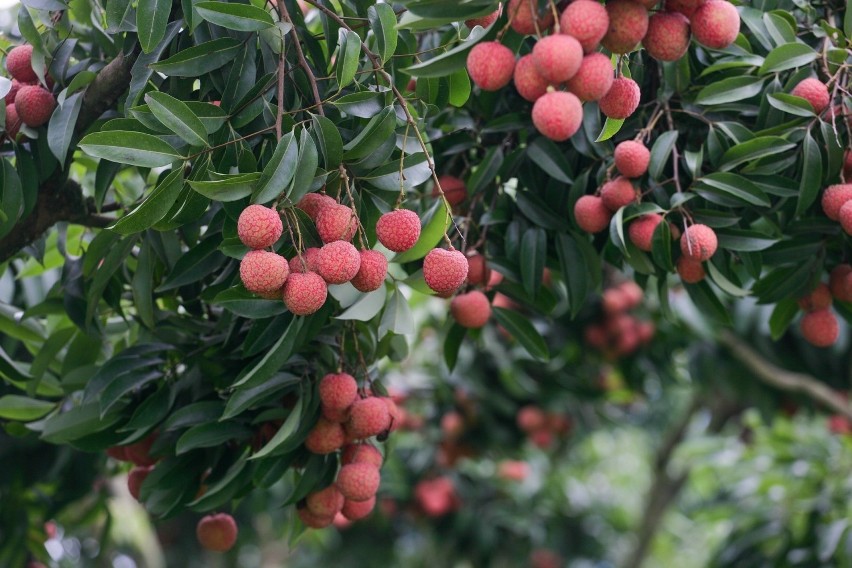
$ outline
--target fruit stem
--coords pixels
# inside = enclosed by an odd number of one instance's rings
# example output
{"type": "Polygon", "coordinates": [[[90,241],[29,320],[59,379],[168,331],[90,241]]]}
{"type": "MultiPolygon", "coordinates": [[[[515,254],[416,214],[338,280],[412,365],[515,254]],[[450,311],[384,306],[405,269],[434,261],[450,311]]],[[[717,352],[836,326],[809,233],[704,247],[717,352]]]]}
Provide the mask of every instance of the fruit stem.
{"type": "Polygon", "coordinates": [[[553,32],[555,34],[560,34],[561,32],[560,24],[559,20],[560,20],[556,5],[553,0],[549,0],[549,4],[553,14],[554,19],[553,32]]]}
{"type": "Polygon", "coordinates": [[[282,210],[283,211],[288,230],[299,260],[302,266],[303,271],[307,272],[308,270],[307,265],[302,255],[303,246],[301,234],[298,223],[298,219],[293,211],[292,212],[289,207],[282,210]],[[293,220],[296,226],[296,233],[298,236],[298,242],[294,236],[294,235],[289,214],[294,216],[293,220]]]}
{"type": "MultiPolygon", "coordinates": [[[[358,235],[358,239],[362,250],[367,250],[368,248],[365,243],[364,236],[366,233],[364,228],[357,213],[355,201],[354,197],[351,191],[349,179],[345,168],[342,163],[339,167],[339,171],[341,176],[341,182],[345,189],[350,202],[351,208],[354,214],[354,218],[357,224],[356,231],[358,235]]],[[[347,225],[347,233],[349,229],[347,225]]]]}

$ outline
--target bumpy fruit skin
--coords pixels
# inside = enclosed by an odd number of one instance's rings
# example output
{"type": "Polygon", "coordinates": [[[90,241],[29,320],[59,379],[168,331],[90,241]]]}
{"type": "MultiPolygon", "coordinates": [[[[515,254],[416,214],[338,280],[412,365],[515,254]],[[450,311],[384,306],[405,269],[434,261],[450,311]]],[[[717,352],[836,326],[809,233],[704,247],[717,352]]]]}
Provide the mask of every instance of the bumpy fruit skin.
{"type": "Polygon", "coordinates": [[[707,1],[705,0],[666,0],[665,4],[666,10],[682,13],[684,15],[688,18],[691,19],[697,9],[707,1]]]}
{"type": "Polygon", "coordinates": [[[326,283],[320,275],[314,272],[294,273],[289,276],[283,290],[283,300],[289,311],[298,316],[306,316],[314,313],[322,307],[326,300],[328,291],[326,283]]]}
{"type": "Polygon", "coordinates": [[[617,54],[629,53],[642,41],[648,29],[649,18],[647,9],[641,3],[630,0],[610,0],[605,4],[609,19],[609,29],[602,39],[602,44],[611,52],[617,54]]]}
{"type": "Polygon", "coordinates": [[[830,102],[830,95],[827,86],[816,78],[806,78],[797,84],[790,93],[793,95],[806,99],[811,105],[817,114],[821,114],[828,106],[830,102]]]}
{"type": "Polygon", "coordinates": [[[350,419],[346,426],[348,435],[353,439],[362,439],[377,435],[388,429],[390,424],[390,416],[387,405],[378,397],[369,397],[354,401],[350,411],[350,419]]]}
{"type": "Polygon", "coordinates": [[[701,281],[706,277],[706,273],[701,262],[693,260],[687,257],[683,256],[677,260],[677,271],[683,282],[691,284],[697,283],[701,281]]]}
{"type": "Polygon", "coordinates": [[[336,205],[337,203],[333,198],[325,194],[317,193],[307,193],[295,206],[301,209],[315,222],[320,211],[326,207],[336,205]]]}
{"type": "Polygon", "coordinates": [[[828,347],[832,345],[836,342],[839,335],[839,324],[835,315],[827,309],[810,312],[804,315],[800,323],[800,327],[802,334],[806,341],[817,347],[828,347]]]}
{"type": "Polygon", "coordinates": [[[820,283],[812,292],[798,300],[798,304],[801,309],[807,312],[827,309],[831,307],[833,298],[831,291],[828,285],[824,283],[820,283]]]}
{"type": "Polygon", "coordinates": [[[578,225],[581,229],[589,233],[597,233],[607,228],[612,217],[612,213],[604,204],[602,199],[598,196],[586,195],[578,199],[574,208],[574,215],[578,225]]]}
{"type": "Polygon", "coordinates": [[[572,78],[578,71],[583,59],[583,49],[580,43],[573,37],[563,34],[554,34],[540,39],[535,44],[532,51],[533,60],[540,75],[552,83],[562,83],[572,78]]]}
{"type": "Polygon", "coordinates": [[[693,260],[702,262],[710,259],[716,251],[718,246],[718,241],[715,232],[708,226],[701,224],[694,224],[686,229],[680,240],[681,251],[684,256],[693,260]]]}
{"type": "Polygon", "coordinates": [[[271,246],[280,238],[283,231],[283,224],[279,214],[275,209],[256,204],[252,204],[245,208],[239,216],[237,226],[238,235],[243,244],[253,249],[263,249],[271,246]]]}
{"type": "Polygon", "coordinates": [[[659,12],[650,17],[647,33],[642,42],[645,49],[651,57],[661,61],[675,61],[681,58],[687,51],[690,40],[690,34],[689,21],[684,15],[677,12],[659,12]]]}
{"type": "Polygon", "coordinates": [[[250,250],[242,259],[240,265],[240,277],[246,289],[251,292],[258,294],[269,294],[278,290],[284,285],[289,275],[289,264],[285,258],[275,253],[262,250],[250,250]]]}
{"type": "Polygon", "coordinates": [[[852,235],[852,200],[845,203],[841,208],[839,212],[839,220],[843,229],[848,235],[852,235]]]}
{"type": "Polygon", "coordinates": [[[384,254],[378,251],[371,250],[360,251],[360,266],[358,271],[351,281],[351,284],[358,290],[362,292],[369,292],[374,291],[381,287],[384,282],[387,275],[388,265],[388,261],[384,254]]]}
{"type": "Polygon", "coordinates": [[[609,28],[609,16],[605,7],[599,2],[592,0],[576,0],[565,8],[560,17],[560,24],[561,32],[575,37],[580,43],[586,54],[596,50],[602,39],[606,34],[609,28]]]}
{"type": "Polygon", "coordinates": [[[483,285],[487,283],[490,274],[490,270],[487,266],[486,260],[484,256],[475,252],[473,253],[468,253],[467,259],[468,261],[468,273],[467,280],[469,284],[476,286],[483,285]]]}
{"type": "Polygon", "coordinates": [[[449,294],[457,290],[466,279],[468,270],[468,262],[463,253],[454,249],[447,250],[436,248],[428,253],[424,259],[423,270],[424,278],[429,288],[440,294],[449,294]]]}
{"type": "Polygon", "coordinates": [[[344,503],[344,498],[337,487],[333,484],[321,490],[311,493],[306,498],[306,505],[308,510],[313,514],[319,517],[332,517],[342,510],[344,503]]]}
{"type": "Polygon", "coordinates": [[[323,455],[334,452],[341,448],[345,443],[345,433],[341,424],[333,422],[321,417],[308,434],[304,442],[305,446],[310,452],[323,455]]]}
{"type": "Polygon", "coordinates": [[[297,508],[297,513],[300,519],[305,526],[315,529],[321,529],[329,526],[332,524],[334,517],[325,517],[314,515],[307,507],[297,508]]]}
{"type": "Polygon", "coordinates": [[[17,93],[25,84],[13,79],[11,82],[11,86],[9,91],[3,100],[4,100],[7,105],[14,104],[17,93]]]}
{"type": "Polygon", "coordinates": [[[343,466],[339,471],[336,483],[338,488],[347,500],[360,502],[367,501],[376,495],[378,489],[380,484],[380,475],[378,469],[367,463],[352,463],[343,466]]]}
{"type": "Polygon", "coordinates": [[[612,86],[614,79],[614,72],[610,58],[603,54],[595,52],[585,56],[577,73],[567,83],[568,90],[584,102],[600,100],[608,93],[612,86]]]}
{"type": "Polygon", "coordinates": [[[32,67],[31,60],[34,46],[27,44],[13,48],[8,54],[6,58],[6,66],[7,70],[13,78],[23,83],[33,83],[39,80],[32,67]]]}
{"type": "Polygon", "coordinates": [[[238,531],[235,520],[230,515],[223,513],[204,516],[199,522],[196,529],[197,538],[202,547],[208,550],[219,552],[226,552],[232,548],[236,542],[238,531]]]}
{"type": "MultiPolygon", "coordinates": [[[[438,176],[438,180],[445,197],[451,206],[456,206],[463,202],[467,197],[467,191],[464,181],[454,176],[448,175],[438,176]]],[[[432,197],[437,198],[441,195],[436,184],[432,191],[432,197]]]]}
{"type": "Polygon", "coordinates": [[[537,130],[549,139],[556,141],[562,141],[566,140],[575,134],[582,124],[583,112],[581,103],[578,97],[571,93],[560,91],[556,91],[545,94],[534,103],[532,111],[532,120],[537,130]]]}
{"type": "Polygon", "coordinates": [[[392,432],[396,431],[401,427],[405,420],[405,414],[403,410],[399,408],[393,398],[389,397],[381,397],[380,399],[384,402],[388,410],[390,420],[387,432],[392,432]]]}
{"type": "Polygon", "coordinates": [[[731,45],[735,40],[739,32],[740,24],[740,19],[737,9],[731,4],[724,0],[709,0],[696,10],[690,19],[693,35],[700,44],[713,49],[723,49],[731,45]]]}
{"type": "Polygon", "coordinates": [[[342,284],[351,280],[357,274],[360,267],[360,255],[357,249],[349,241],[334,241],[323,246],[320,250],[317,260],[318,272],[323,279],[330,284],[342,284]]]}
{"type": "Polygon", "coordinates": [[[140,492],[142,484],[155,466],[136,466],[129,472],[127,481],[128,485],[128,490],[132,497],[138,501],[140,500],[140,492]]]}
{"type": "Polygon", "coordinates": [[[496,41],[478,43],[469,53],[467,60],[467,69],[472,80],[479,88],[485,91],[496,91],[506,86],[511,81],[515,64],[514,53],[507,47],[496,41]]]}
{"type": "Polygon", "coordinates": [[[839,301],[846,302],[852,302],[852,265],[846,264],[840,264],[831,271],[829,285],[833,297],[839,301]]]}
{"type": "Polygon", "coordinates": [[[17,111],[21,119],[26,125],[34,128],[46,124],[49,120],[56,106],[56,101],[52,93],[37,85],[27,85],[20,88],[16,96],[15,103],[17,111]]]}
{"type": "Polygon", "coordinates": [[[376,225],[377,238],[385,247],[394,252],[403,252],[412,248],[419,238],[421,230],[421,222],[417,214],[413,211],[402,209],[399,209],[383,214],[379,219],[376,225]]]}
{"type": "Polygon", "coordinates": [[[614,152],[614,159],[617,170],[624,176],[630,178],[636,178],[640,177],[646,173],[650,162],[650,152],[644,144],[638,141],[632,140],[626,140],[617,145],[614,152]]]}
{"type": "Polygon", "coordinates": [[[347,444],[343,449],[341,457],[341,462],[344,466],[350,463],[367,463],[372,465],[378,469],[383,465],[383,457],[380,451],[373,445],[365,443],[347,444]]]}
{"type": "Polygon", "coordinates": [[[375,507],[376,501],[376,497],[374,496],[365,501],[360,501],[345,500],[342,510],[342,513],[345,518],[351,521],[359,520],[368,517],[375,507]]]}
{"type": "Polygon", "coordinates": [[[629,178],[622,177],[618,177],[604,184],[601,189],[600,195],[604,205],[613,213],[619,209],[634,202],[638,199],[639,195],[629,178]]]}
{"type": "Polygon", "coordinates": [[[14,140],[16,139],[22,125],[22,122],[17,112],[15,104],[8,104],[6,107],[6,122],[5,129],[10,139],[14,140]]]}
{"type": "Polygon", "coordinates": [[[513,78],[514,84],[519,94],[525,99],[530,102],[534,102],[544,95],[547,91],[549,83],[545,78],[540,75],[531,55],[531,53],[520,58],[516,64],[513,78]]]}
{"type": "Polygon", "coordinates": [[[289,260],[290,273],[318,272],[318,257],[320,249],[315,247],[310,247],[301,253],[301,260],[298,254],[289,260]]]}
{"type": "Polygon", "coordinates": [[[822,197],[821,202],[822,208],[826,215],[832,220],[839,221],[840,217],[840,210],[843,205],[852,199],[852,182],[845,184],[840,184],[829,186],[825,191],[822,197]]]}
{"type": "Polygon", "coordinates": [[[631,223],[628,229],[629,237],[631,241],[638,249],[648,252],[652,251],[652,246],[653,234],[657,227],[663,220],[662,216],[657,214],[648,214],[640,217],[631,223]]]}
{"type": "Polygon", "coordinates": [[[502,4],[498,4],[498,9],[488,15],[465,20],[465,25],[470,29],[471,29],[478,25],[484,28],[487,28],[491,25],[498,19],[502,12],[502,4]]]}
{"type": "Polygon", "coordinates": [[[546,9],[535,15],[533,10],[538,10],[538,2],[527,0],[510,0],[507,9],[511,27],[520,34],[525,35],[536,34],[536,25],[539,31],[543,31],[549,28],[553,23],[553,16],[550,10],[546,9]]]}
{"type": "Polygon", "coordinates": [[[343,410],[351,406],[356,401],[358,385],[354,377],[347,373],[329,373],[324,376],[319,385],[319,394],[321,402],[324,407],[336,410],[343,410]]]}
{"type": "Polygon", "coordinates": [[[641,95],[640,89],[637,83],[631,79],[620,77],[614,80],[612,86],[605,96],[600,99],[599,104],[600,109],[606,117],[617,119],[625,119],[632,115],[638,107],[640,101],[641,95]]]}
{"type": "Polygon", "coordinates": [[[354,210],[349,207],[339,204],[322,208],[317,215],[316,224],[317,230],[321,239],[324,243],[328,243],[339,240],[350,241],[355,234],[358,226],[358,220],[354,210]]]}
{"type": "Polygon", "coordinates": [[[460,326],[467,328],[481,328],[487,323],[491,316],[491,305],[486,295],[478,289],[470,292],[456,296],[452,301],[450,307],[452,316],[460,326]]]}

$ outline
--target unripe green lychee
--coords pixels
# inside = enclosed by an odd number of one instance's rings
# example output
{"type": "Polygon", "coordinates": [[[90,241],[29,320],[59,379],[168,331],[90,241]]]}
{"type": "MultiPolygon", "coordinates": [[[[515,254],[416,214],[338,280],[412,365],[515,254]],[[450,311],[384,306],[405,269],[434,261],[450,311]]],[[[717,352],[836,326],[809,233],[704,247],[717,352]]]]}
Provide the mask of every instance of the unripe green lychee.
{"type": "Polygon", "coordinates": [[[740,18],[736,7],[724,0],[708,0],[695,11],[690,20],[694,37],[701,44],[712,49],[723,49],[729,46],[736,40],[740,26],[740,18]]]}
{"type": "Polygon", "coordinates": [[[498,4],[498,9],[488,15],[465,20],[465,25],[470,29],[471,29],[478,25],[484,28],[487,28],[497,20],[501,14],[502,10],[502,4],[498,4]]]}
{"type": "Polygon", "coordinates": [[[285,305],[294,315],[303,316],[313,314],[322,307],[326,300],[328,291],[326,283],[319,274],[312,272],[304,273],[291,273],[284,286],[283,297],[285,305]]]}
{"type": "Polygon", "coordinates": [[[533,60],[533,56],[529,54],[520,58],[516,64],[513,78],[514,84],[519,94],[525,99],[530,102],[534,102],[546,93],[549,82],[540,75],[533,60]]]}
{"type": "Polygon", "coordinates": [[[365,501],[359,501],[345,500],[342,510],[342,515],[351,521],[359,520],[367,517],[374,509],[376,502],[375,494],[374,496],[365,501]]]}
{"type": "Polygon", "coordinates": [[[351,280],[357,274],[360,267],[360,255],[357,249],[349,241],[335,241],[324,245],[320,250],[317,259],[317,271],[324,280],[330,284],[342,284],[351,280]]]}
{"type": "Polygon", "coordinates": [[[829,285],[833,297],[839,301],[846,302],[852,302],[852,265],[848,264],[842,264],[835,267],[831,272],[829,285]]]}
{"type": "Polygon", "coordinates": [[[358,219],[353,209],[349,207],[339,204],[326,206],[322,208],[317,215],[316,226],[320,237],[324,243],[328,243],[339,240],[347,241],[351,241],[356,232],[358,225],[358,219]]]}
{"type": "Polygon", "coordinates": [[[634,140],[626,140],[617,145],[614,152],[614,160],[617,170],[624,176],[630,178],[636,178],[640,177],[646,173],[650,162],[650,152],[642,142],[634,140]]]}
{"type": "Polygon", "coordinates": [[[681,58],[686,52],[689,46],[690,38],[690,32],[689,21],[684,15],[677,12],[658,12],[650,18],[647,32],[642,42],[645,49],[651,57],[661,61],[675,61],[681,58]]]}
{"type": "Polygon", "coordinates": [[[681,238],[680,244],[682,254],[690,259],[703,262],[710,259],[716,252],[718,245],[718,241],[715,233],[712,228],[702,224],[695,224],[686,228],[681,238]]]}
{"type": "Polygon", "coordinates": [[[336,205],[337,203],[333,198],[325,194],[319,193],[308,193],[302,197],[296,206],[302,210],[316,223],[317,217],[320,211],[326,207],[336,205]]]}
{"type": "Polygon", "coordinates": [[[546,137],[555,141],[562,141],[566,140],[575,134],[582,124],[583,114],[582,104],[577,96],[571,93],[560,91],[554,91],[546,94],[540,98],[534,103],[532,111],[532,120],[537,130],[546,137]]]}
{"type": "Polygon", "coordinates": [[[285,284],[289,274],[289,264],[285,258],[275,253],[262,250],[250,250],[243,258],[240,263],[240,277],[246,289],[251,292],[258,294],[269,294],[278,290],[285,284]]]}
{"type": "Polygon", "coordinates": [[[366,463],[352,463],[343,466],[339,471],[336,483],[337,487],[347,500],[359,502],[367,501],[376,495],[378,489],[380,484],[380,477],[379,470],[370,464],[366,463]]]}
{"type": "Polygon", "coordinates": [[[283,231],[283,225],[280,215],[275,209],[256,204],[252,204],[245,208],[241,213],[238,219],[237,228],[239,238],[245,245],[252,249],[263,249],[271,246],[280,238],[283,231]]]}
{"type": "Polygon", "coordinates": [[[346,425],[346,431],[350,438],[354,440],[362,439],[378,435],[388,429],[390,424],[390,415],[386,404],[378,397],[370,397],[362,399],[356,400],[353,404],[350,410],[350,418],[346,425]]]}
{"type": "Polygon", "coordinates": [[[610,0],[605,4],[609,19],[609,27],[601,42],[610,52],[617,54],[624,54],[634,50],[645,36],[648,29],[649,18],[648,11],[643,4],[632,0],[610,0]]]}
{"type": "Polygon", "coordinates": [[[604,115],[610,118],[617,119],[625,119],[632,115],[638,107],[640,101],[641,95],[640,89],[637,83],[631,79],[620,77],[614,80],[611,89],[599,100],[599,106],[604,115]]]}
{"type": "Polygon", "coordinates": [[[792,95],[803,98],[809,102],[817,114],[821,114],[828,106],[830,102],[830,95],[827,86],[819,80],[811,77],[803,80],[796,85],[791,92],[792,95]]]}
{"type": "Polygon", "coordinates": [[[567,83],[568,90],[584,102],[601,100],[610,90],[614,80],[614,71],[610,58],[603,54],[595,52],[585,56],[577,73],[567,83]]]}
{"type": "Polygon", "coordinates": [[[342,510],[344,503],[344,497],[340,492],[336,485],[332,484],[321,490],[310,493],[306,498],[306,507],[310,512],[318,517],[332,517],[342,510]]]}
{"type": "Polygon", "coordinates": [[[705,0],[666,0],[665,5],[666,10],[681,13],[690,20],[697,9],[707,1],[705,0]]]}
{"type": "Polygon", "coordinates": [[[632,222],[628,228],[629,238],[634,245],[641,250],[648,252],[652,251],[652,242],[654,233],[658,225],[663,221],[663,217],[658,214],[648,214],[640,217],[632,222]]]}
{"type": "Polygon", "coordinates": [[[491,305],[486,295],[482,292],[478,290],[474,290],[467,293],[456,296],[452,301],[450,307],[452,316],[460,326],[467,328],[481,328],[487,323],[491,316],[491,305]]]}
{"type": "Polygon", "coordinates": [[[836,342],[839,335],[839,324],[835,315],[828,308],[807,313],[803,317],[800,323],[800,327],[802,334],[806,341],[817,347],[828,347],[832,345],[836,342]]]}
{"type": "MultiPolygon", "coordinates": [[[[467,197],[467,190],[464,181],[454,176],[448,175],[443,175],[438,177],[441,188],[448,203],[452,206],[460,205],[467,197]]],[[[437,199],[440,195],[437,185],[434,185],[431,196],[437,199]]]]}
{"type": "Polygon", "coordinates": [[[33,46],[28,44],[13,47],[8,53],[6,60],[6,68],[12,77],[23,83],[34,83],[38,81],[38,77],[32,67],[31,58],[32,60],[33,46]]]}
{"type": "Polygon", "coordinates": [[[629,178],[619,176],[603,185],[601,189],[600,194],[603,203],[613,214],[621,208],[635,202],[639,199],[640,195],[629,178]]]}
{"type": "Polygon", "coordinates": [[[360,266],[358,271],[351,281],[351,284],[358,290],[362,292],[371,292],[380,288],[384,282],[387,275],[388,267],[388,261],[384,254],[375,250],[362,250],[360,253],[360,266]]]}
{"type": "Polygon", "coordinates": [[[801,309],[805,311],[811,311],[822,310],[830,308],[833,300],[831,291],[828,285],[824,283],[819,283],[815,289],[808,294],[802,297],[798,300],[798,304],[801,309]]]}
{"type": "Polygon", "coordinates": [[[304,442],[305,446],[310,452],[323,455],[334,452],[341,448],[345,443],[345,433],[341,424],[320,417],[315,425],[308,434],[304,442]]]}
{"type": "Polygon", "coordinates": [[[357,397],[358,386],[354,377],[347,373],[342,372],[340,373],[330,373],[325,375],[320,382],[319,387],[319,394],[321,402],[324,407],[336,410],[343,410],[351,406],[355,401],[357,397]]]}
{"type": "Polygon", "coordinates": [[[421,231],[421,222],[417,214],[413,211],[402,209],[398,209],[384,214],[379,219],[376,225],[376,234],[379,241],[388,249],[395,252],[403,252],[408,250],[418,241],[421,231]]]}
{"type": "Polygon", "coordinates": [[[574,215],[578,225],[581,229],[589,233],[596,233],[602,231],[608,227],[613,214],[604,204],[602,199],[598,196],[586,195],[578,199],[574,208],[574,215]]]}
{"type": "Polygon", "coordinates": [[[38,85],[26,85],[21,87],[16,95],[15,104],[17,112],[24,124],[34,128],[44,125],[48,122],[56,106],[56,101],[52,93],[38,85]]]}
{"type": "Polygon", "coordinates": [[[423,274],[427,285],[434,291],[440,294],[450,294],[459,288],[467,277],[468,263],[463,253],[454,249],[447,250],[439,248],[435,248],[426,255],[423,265],[423,274]]]}
{"type": "Polygon", "coordinates": [[[219,552],[226,552],[232,548],[236,542],[238,531],[236,523],[232,516],[223,513],[204,516],[199,522],[196,529],[197,538],[202,547],[208,550],[219,552]]]}
{"type": "Polygon", "coordinates": [[[474,84],[484,91],[496,91],[504,87],[511,81],[515,64],[515,57],[513,52],[507,47],[496,41],[478,43],[470,51],[467,58],[467,69],[474,84]]]}
{"type": "Polygon", "coordinates": [[[576,0],[565,8],[560,17],[560,24],[561,32],[575,37],[580,43],[586,53],[595,51],[609,28],[609,17],[606,9],[601,3],[594,0],[576,0]]]}
{"type": "Polygon", "coordinates": [[[843,205],[852,199],[852,183],[832,185],[825,190],[821,200],[822,209],[829,218],[836,221],[840,220],[840,210],[843,205]]]}
{"type": "Polygon", "coordinates": [[[524,35],[529,35],[536,34],[537,30],[543,32],[551,27],[554,21],[552,11],[547,7],[542,9],[536,0],[510,0],[507,7],[507,12],[511,27],[518,33],[524,35]]]}
{"type": "Polygon", "coordinates": [[[552,84],[565,82],[573,77],[579,69],[583,59],[583,49],[579,42],[571,36],[563,34],[554,34],[539,39],[535,44],[532,51],[533,60],[540,75],[552,84]]]}

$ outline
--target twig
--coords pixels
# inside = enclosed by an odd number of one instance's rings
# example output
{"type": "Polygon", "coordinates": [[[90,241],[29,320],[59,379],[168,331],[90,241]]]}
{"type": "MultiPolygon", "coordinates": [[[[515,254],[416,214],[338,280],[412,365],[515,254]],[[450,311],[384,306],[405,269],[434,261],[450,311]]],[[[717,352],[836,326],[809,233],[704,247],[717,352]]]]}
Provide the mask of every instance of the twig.
{"type": "MultiPolygon", "coordinates": [[[[293,41],[299,63],[309,79],[319,114],[324,115],[324,111],[322,107],[322,100],[319,94],[316,78],[313,72],[305,58],[303,51],[300,44],[300,38],[297,32],[297,28],[294,24],[292,30],[294,42],[293,41]]],[[[286,6],[284,0],[278,0],[278,9],[280,17],[284,22],[293,24],[286,6]]]]}

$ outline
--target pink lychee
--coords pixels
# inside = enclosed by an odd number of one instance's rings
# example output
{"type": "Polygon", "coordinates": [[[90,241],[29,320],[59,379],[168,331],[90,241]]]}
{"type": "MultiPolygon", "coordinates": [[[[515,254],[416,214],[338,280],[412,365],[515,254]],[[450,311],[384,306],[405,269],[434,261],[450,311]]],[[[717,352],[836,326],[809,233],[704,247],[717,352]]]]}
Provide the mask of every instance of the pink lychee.
{"type": "Polygon", "coordinates": [[[380,475],[378,469],[367,463],[350,463],[342,467],[339,472],[336,483],[337,487],[347,500],[359,502],[371,500],[376,494],[380,484],[380,475]]]}
{"type": "Polygon", "coordinates": [[[612,86],[605,96],[600,99],[599,104],[600,109],[607,117],[615,119],[625,119],[632,115],[638,107],[641,96],[640,88],[636,82],[625,77],[619,77],[614,80],[612,86]]]}
{"type": "Polygon", "coordinates": [[[511,81],[515,64],[515,57],[513,52],[507,47],[496,41],[478,43],[468,54],[467,63],[467,68],[472,81],[481,89],[485,91],[495,91],[504,87],[511,81]]]}
{"type": "Polygon", "coordinates": [[[819,80],[811,77],[803,80],[796,85],[791,92],[792,95],[803,98],[809,102],[817,114],[821,114],[828,106],[830,102],[830,95],[827,86],[819,80]]]}
{"type": "Polygon", "coordinates": [[[632,183],[630,179],[620,176],[604,184],[601,189],[600,195],[604,205],[613,213],[622,207],[630,204],[636,202],[639,197],[639,193],[632,183]]]}
{"type": "Polygon", "coordinates": [[[269,294],[278,290],[285,284],[289,274],[289,265],[285,258],[275,253],[262,250],[250,250],[243,258],[240,263],[240,277],[246,289],[251,292],[259,294],[269,294]]]}
{"type": "Polygon", "coordinates": [[[395,252],[403,252],[409,250],[418,241],[421,231],[421,222],[418,216],[413,210],[398,209],[384,214],[379,219],[376,225],[376,232],[378,240],[388,249],[395,252]]]}
{"type": "Polygon", "coordinates": [[[280,238],[283,231],[283,225],[280,215],[275,209],[256,204],[252,204],[245,208],[241,213],[238,219],[237,228],[239,238],[245,245],[252,249],[263,249],[271,246],[280,238]]]}
{"type": "Polygon", "coordinates": [[[606,8],[600,2],[593,0],[575,0],[564,9],[560,17],[560,24],[561,32],[576,37],[587,54],[596,50],[601,40],[609,29],[609,18],[606,8]]]}
{"type": "Polygon", "coordinates": [[[454,297],[451,303],[451,314],[458,324],[466,328],[478,328],[482,327],[487,323],[491,316],[491,305],[486,295],[477,289],[454,297]]]}
{"type": "Polygon", "coordinates": [[[313,314],[322,307],[326,300],[328,291],[326,283],[320,275],[314,272],[307,272],[303,273],[291,273],[284,286],[283,297],[286,306],[294,315],[301,316],[313,314]]]}
{"type": "Polygon", "coordinates": [[[549,84],[547,80],[540,75],[533,60],[533,56],[529,54],[520,58],[516,64],[513,78],[515,87],[520,95],[529,102],[534,102],[546,93],[549,84]]]}
{"type": "Polygon", "coordinates": [[[532,111],[532,120],[537,130],[549,139],[556,141],[562,141],[566,140],[575,134],[582,124],[583,114],[582,105],[578,97],[574,94],[562,91],[553,91],[544,95],[534,103],[532,111]]]}
{"type": "Polygon", "coordinates": [[[736,7],[724,0],[708,0],[695,11],[690,20],[694,37],[701,44],[712,49],[723,49],[729,46],[736,40],[740,26],[740,18],[736,7]]]}
{"type": "Polygon", "coordinates": [[[342,372],[340,373],[330,373],[325,375],[320,382],[319,387],[319,394],[321,402],[324,407],[336,410],[343,410],[351,406],[355,401],[357,397],[358,386],[354,377],[347,373],[342,372]]]}
{"type": "Polygon", "coordinates": [[[358,219],[353,209],[344,205],[338,204],[333,205],[329,205],[320,209],[316,221],[316,226],[320,237],[324,243],[328,243],[339,240],[350,241],[356,233],[358,225],[358,219]]]}
{"type": "Polygon", "coordinates": [[[628,229],[629,237],[632,243],[641,250],[648,252],[652,251],[652,245],[653,235],[657,227],[663,220],[662,216],[658,214],[648,214],[640,217],[632,222],[628,229]]]}
{"type": "Polygon", "coordinates": [[[586,195],[578,199],[574,208],[574,216],[579,227],[583,230],[589,233],[597,233],[606,229],[609,225],[613,214],[604,204],[602,199],[598,196],[586,195]]]}
{"type": "Polygon", "coordinates": [[[360,255],[357,249],[349,241],[334,241],[322,246],[317,257],[317,271],[324,280],[330,284],[342,284],[351,280],[357,274],[360,267],[360,255]]]}
{"type": "Polygon", "coordinates": [[[648,29],[649,18],[648,11],[642,4],[633,0],[610,0],[605,4],[609,19],[609,29],[602,39],[602,44],[611,52],[617,54],[625,54],[635,49],[645,36],[648,29]]]}
{"type": "Polygon", "coordinates": [[[689,21],[684,15],[677,12],[658,12],[650,18],[647,32],[642,42],[645,49],[651,57],[661,61],[676,61],[684,55],[689,47],[690,35],[689,21]]]}
{"type": "Polygon", "coordinates": [[[636,178],[640,177],[646,173],[650,162],[650,152],[645,145],[641,142],[633,140],[626,140],[617,145],[614,152],[614,159],[617,170],[624,176],[630,178],[636,178]]]}
{"type": "Polygon", "coordinates": [[[435,248],[426,255],[423,265],[423,274],[427,285],[434,291],[440,294],[449,294],[457,290],[466,279],[468,270],[468,262],[463,253],[454,249],[447,250],[439,248],[435,248]]]}
{"type": "Polygon", "coordinates": [[[533,60],[540,75],[546,80],[553,84],[565,82],[573,77],[578,71],[583,60],[583,49],[579,42],[571,36],[563,34],[555,34],[544,37],[537,41],[532,50],[533,60]]]}
{"type": "Polygon", "coordinates": [[[358,271],[351,281],[351,284],[358,290],[362,292],[370,292],[376,290],[381,287],[384,282],[387,275],[388,267],[388,261],[384,254],[375,250],[362,250],[360,253],[360,266],[358,271]]]}
{"type": "Polygon", "coordinates": [[[577,73],[567,83],[567,89],[582,101],[598,101],[610,91],[614,80],[614,72],[610,58],[601,53],[595,52],[585,56],[577,73]]]}
{"type": "Polygon", "coordinates": [[[803,317],[800,323],[800,327],[802,334],[806,341],[817,347],[828,347],[832,345],[837,341],[839,334],[839,324],[835,315],[827,309],[806,313],[803,317]]]}
{"type": "Polygon", "coordinates": [[[695,224],[686,228],[680,240],[681,251],[684,256],[693,260],[702,262],[710,259],[715,253],[717,249],[718,243],[717,237],[712,228],[702,224],[695,224]]]}

